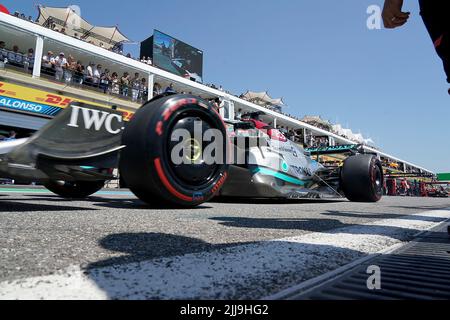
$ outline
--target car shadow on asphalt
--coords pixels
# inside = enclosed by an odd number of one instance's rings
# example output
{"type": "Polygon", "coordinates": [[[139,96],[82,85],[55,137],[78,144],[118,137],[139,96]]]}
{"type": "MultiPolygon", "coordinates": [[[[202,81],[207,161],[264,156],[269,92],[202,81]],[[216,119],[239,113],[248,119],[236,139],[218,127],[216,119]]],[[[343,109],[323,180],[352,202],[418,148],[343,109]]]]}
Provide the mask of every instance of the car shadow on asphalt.
{"type": "MultiPolygon", "coordinates": [[[[341,211],[327,210],[326,212],[320,213],[325,216],[336,217],[356,218],[373,219],[379,220],[390,219],[413,220],[419,221],[434,222],[445,222],[446,218],[427,216],[418,215],[413,213],[412,214],[402,213],[404,214],[381,213],[369,213],[363,212],[345,211],[341,211]]],[[[416,209],[414,208],[408,208],[411,209],[416,209]]]]}
{"type": "Polygon", "coordinates": [[[414,209],[426,211],[432,211],[448,209],[450,206],[450,199],[447,205],[431,206],[417,206],[413,207],[403,206],[390,206],[391,208],[406,209],[414,209]]]}
{"type": "MultiPolygon", "coordinates": [[[[170,211],[179,210],[189,210],[189,209],[173,206],[169,206],[165,204],[151,203],[146,203],[138,199],[133,198],[125,199],[109,199],[97,197],[90,197],[89,200],[92,201],[94,206],[111,209],[138,210],[144,210],[142,209],[151,210],[172,210],[170,211]]],[[[191,209],[193,210],[206,209],[211,209],[212,207],[205,205],[201,205],[191,209]]]]}
{"type": "MultiPolygon", "coordinates": [[[[62,198],[56,195],[35,195],[31,198],[9,198],[1,201],[15,202],[26,201],[37,201],[60,202],[81,201],[91,203],[95,206],[104,208],[115,209],[121,209],[128,210],[130,209],[143,210],[190,210],[185,208],[170,207],[170,206],[158,204],[148,204],[135,198],[128,198],[118,199],[104,198],[93,196],[83,199],[68,199],[62,198]]],[[[197,210],[202,209],[211,209],[211,207],[205,204],[194,208],[192,208],[197,210]]],[[[59,206],[60,210],[63,211],[66,206],[59,206]]],[[[100,210],[95,208],[91,209],[81,208],[84,210],[100,210]]],[[[57,211],[58,206],[55,206],[55,210],[51,211],[57,211]]],[[[36,212],[41,210],[32,210],[36,212]]],[[[45,206],[43,203],[41,206],[45,206]]]]}
{"type": "Polygon", "coordinates": [[[26,196],[25,194],[25,197],[8,197],[8,199],[2,199],[2,201],[19,201],[17,202],[24,201],[28,201],[26,202],[33,201],[43,201],[55,203],[56,202],[65,202],[65,203],[73,201],[81,201],[78,199],[66,199],[56,196],[35,196],[37,195],[31,196],[26,196]]]}
{"type": "Polygon", "coordinates": [[[124,256],[116,257],[90,264],[87,269],[92,269],[115,265],[134,263],[148,260],[202,252],[209,252],[251,243],[252,242],[241,243],[219,244],[212,244],[199,239],[189,237],[170,234],[158,233],[121,233],[119,234],[112,234],[103,238],[98,242],[99,246],[109,251],[125,254],[124,256]]]}
{"type": "Polygon", "coordinates": [[[213,203],[241,204],[301,204],[314,204],[347,202],[347,200],[341,199],[293,199],[271,198],[250,198],[228,197],[218,197],[211,200],[210,202],[213,203]]]}
{"type": "Polygon", "coordinates": [[[352,223],[345,223],[336,219],[287,218],[286,219],[260,218],[225,217],[215,217],[209,219],[216,221],[222,226],[234,228],[253,229],[293,230],[334,234],[339,233],[357,235],[377,235],[386,236],[404,241],[415,235],[417,230],[408,228],[389,226],[352,223]]]}
{"type": "Polygon", "coordinates": [[[10,201],[0,200],[0,213],[25,212],[42,212],[73,211],[88,211],[99,210],[94,208],[88,208],[72,206],[56,205],[38,204],[19,202],[25,200],[23,199],[16,201],[10,201]]]}

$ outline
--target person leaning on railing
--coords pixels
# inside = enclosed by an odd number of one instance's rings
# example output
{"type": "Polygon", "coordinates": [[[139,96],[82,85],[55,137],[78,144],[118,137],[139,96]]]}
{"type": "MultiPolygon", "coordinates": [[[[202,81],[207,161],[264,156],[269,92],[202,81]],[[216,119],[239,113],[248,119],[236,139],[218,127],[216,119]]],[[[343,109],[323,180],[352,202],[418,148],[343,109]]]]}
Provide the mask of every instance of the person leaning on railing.
{"type": "Polygon", "coordinates": [[[24,68],[26,72],[28,72],[33,69],[35,57],[34,50],[33,48],[30,48],[28,51],[27,55],[24,56],[24,68]]]}
{"type": "Polygon", "coordinates": [[[54,55],[52,51],[48,51],[46,56],[45,54],[42,59],[42,72],[47,75],[52,76],[56,75],[55,74],[55,69],[54,65],[55,63],[55,59],[54,55]]]}
{"type": "Polygon", "coordinates": [[[104,72],[101,73],[100,78],[100,89],[106,94],[110,86],[111,80],[110,72],[109,69],[105,69],[104,72]]]}
{"type": "Polygon", "coordinates": [[[119,95],[120,93],[120,81],[117,73],[115,72],[113,72],[111,78],[111,92],[112,94],[119,95]]]}
{"type": "Polygon", "coordinates": [[[128,97],[130,81],[130,76],[128,72],[124,72],[123,76],[120,79],[120,84],[121,92],[122,96],[127,97],[128,97]]]}
{"type": "Polygon", "coordinates": [[[73,82],[80,85],[83,84],[84,78],[84,67],[81,62],[82,61],[77,61],[75,65],[73,76],[73,82]]]}
{"type": "Polygon", "coordinates": [[[93,67],[93,86],[96,87],[100,87],[100,81],[102,70],[103,68],[101,64],[97,64],[99,65],[93,67]]]}
{"type": "Polygon", "coordinates": [[[139,77],[139,73],[135,73],[134,77],[130,80],[130,83],[132,91],[132,101],[135,102],[138,100],[139,95],[141,87],[141,80],[139,77]]]}
{"type": "Polygon", "coordinates": [[[95,63],[91,62],[90,62],[88,66],[86,67],[85,71],[83,84],[88,85],[86,86],[91,86],[93,85],[94,75],[94,69],[95,63]]]}
{"type": "Polygon", "coordinates": [[[146,78],[142,78],[142,79],[140,83],[140,88],[139,99],[145,101],[148,97],[148,87],[146,78]]]}
{"type": "Polygon", "coordinates": [[[64,78],[65,82],[69,84],[72,83],[73,77],[74,72],[76,67],[76,63],[74,57],[71,55],[69,55],[67,59],[67,62],[65,66],[64,67],[64,78]]]}
{"type": "Polygon", "coordinates": [[[55,60],[54,66],[55,64],[55,78],[57,81],[61,81],[64,80],[64,69],[67,65],[67,58],[66,60],[65,55],[62,51],[57,58],[56,56],[55,60]]]}
{"type": "Polygon", "coordinates": [[[155,82],[153,88],[153,96],[157,96],[163,93],[162,86],[157,82],[155,82]]]}

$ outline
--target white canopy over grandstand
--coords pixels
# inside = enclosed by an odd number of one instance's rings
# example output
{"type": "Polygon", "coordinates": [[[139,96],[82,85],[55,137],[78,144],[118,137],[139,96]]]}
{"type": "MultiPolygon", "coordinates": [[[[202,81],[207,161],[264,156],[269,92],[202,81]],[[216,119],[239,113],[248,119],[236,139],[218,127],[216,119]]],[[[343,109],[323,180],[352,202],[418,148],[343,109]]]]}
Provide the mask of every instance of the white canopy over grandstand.
{"type": "Polygon", "coordinates": [[[283,102],[282,98],[275,99],[271,97],[270,96],[267,91],[261,92],[256,92],[248,91],[241,97],[246,100],[261,106],[285,106],[284,102],[283,102]]]}
{"type": "Polygon", "coordinates": [[[345,129],[341,124],[337,124],[332,126],[332,129],[335,134],[346,137],[351,140],[361,144],[364,144],[370,146],[372,146],[376,143],[370,138],[366,138],[360,133],[356,134],[350,129],[345,129]]]}
{"type": "Polygon", "coordinates": [[[332,128],[332,126],[330,122],[321,118],[320,116],[306,116],[301,120],[304,122],[318,127],[322,128],[326,130],[331,130],[332,128]]]}
{"type": "Polygon", "coordinates": [[[131,41],[124,35],[120,31],[116,26],[112,27],[101,27],[92,25],[81,17],[81,13],[74,7],[60,8],[43,6],[41,5],[38,7],[39,11],[39,16],[37,21],[41,26],[50,27],[52,26],[48,25],[54,23],[60,30],[64,28],[66,34],[74,37],[77,36],[87,41],[99,46],[101,45],[108,49],[113,47],[117,44],[131,41]]]}

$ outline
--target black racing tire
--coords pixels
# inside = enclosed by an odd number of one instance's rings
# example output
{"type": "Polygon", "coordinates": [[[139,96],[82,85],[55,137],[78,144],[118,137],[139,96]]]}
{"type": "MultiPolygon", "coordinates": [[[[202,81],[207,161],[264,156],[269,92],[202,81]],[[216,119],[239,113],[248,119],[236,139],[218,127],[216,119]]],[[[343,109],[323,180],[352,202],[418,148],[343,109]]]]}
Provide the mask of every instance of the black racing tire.
{"type": "MultiPolygon", "coordinates": [[[[139,109],[125,128],[122,139],[125,148],[121,151],[119,168],[121,176],[130,190],[141,200],[149,204],[170,207],[192,208],[210,200],[218,193],[225,182],[228,174],[228,141],[226,127],[220,116],[209,103],[197,97],[190,95],[173,95],[152,100],[139,109]],[[192,130],[196,120],[202,120],[202,131],[209,128],[219,130],[223,138],[223,161],[209,165],[204,163],[203,152],[194,158],[202,164],[187,164],[175,165],[171,159],[171,155],[175,142],[171,141],[172,134],[175,129],[181,129],[192,130]]],[[[189,149],[204,150],[206,142],[199,142],[195,139],[188,139],[195,141],[188,145],[189,149]]]]}
{"type": "Polygon", "coordinates": [[[64,198],[83,199],[88,197],[94,194],[102,189],[105,185],[105,181],[83,181],[69,182],[50,180],[43,185],[50,191],[64,198]]]}
{"type": "Polygon", "coordinates": [[[341,187],[347,199],[354,202],[377,202],[381,200],[383,193],[383,183],[384,179],[382,167],[380,160],[373,155],[356,155],[348,158],[345,160],[341,173],[341,187]]]}

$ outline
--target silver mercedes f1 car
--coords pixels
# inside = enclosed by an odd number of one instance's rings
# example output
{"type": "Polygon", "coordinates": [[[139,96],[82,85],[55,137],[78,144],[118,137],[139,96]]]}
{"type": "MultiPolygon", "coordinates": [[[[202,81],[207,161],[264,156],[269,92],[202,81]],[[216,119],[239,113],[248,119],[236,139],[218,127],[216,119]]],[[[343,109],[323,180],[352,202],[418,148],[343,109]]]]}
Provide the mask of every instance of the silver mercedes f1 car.
{"type": "Polygon", "coordinates": [[[30,138],[0,142],[0,178],[6,178],[41,183],[52,192],[66,198],[86,198],[103,188],[106,181],[119,178],[114,173],[119,172],[121,179],[138,198],[147,203],[181,207],[195,207],[217,196],[228,197],[296,199],[309,198],[347,198],[352,201],[365,202],[378,202],[382,197],[383,175],[381,164],[376,155],[364,154],[361,148],[350,147],[352,155],[347,158],[342,166],[328,167],[313,160],[310,153],[288,139],[278,130],[269,126],[251,114],[240,121],[225,123],[211,104],[200,98],[190,95],[166,94],[155,98],[142,106],[127,124],[120,112],[79,103],[70,105],[30,138]],[[196,131],[200,125],[202,132],[214,131],[225,138],[197,138],[196,131]],[[219,153],[224,161],[207,161],[206,150],[217,160],[219,153]],[[181,159],[186,161],[174,161],[174,155],[181,159]]]}

